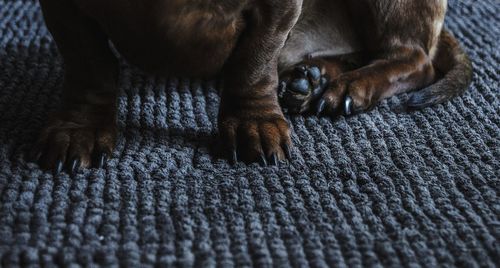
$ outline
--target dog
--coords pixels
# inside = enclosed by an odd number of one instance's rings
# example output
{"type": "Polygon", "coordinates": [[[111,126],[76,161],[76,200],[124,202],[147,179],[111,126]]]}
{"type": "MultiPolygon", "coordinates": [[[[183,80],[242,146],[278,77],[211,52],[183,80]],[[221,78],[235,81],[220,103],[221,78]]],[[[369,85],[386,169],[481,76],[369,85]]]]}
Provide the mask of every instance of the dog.
{"type": "Polygon", "coordinates": [[[358,113],[370,109],[381,100],[405,92],[411,92],[407,105],[412,108],[420,108],[444,102],[464,92],[471,82],[472,72],[471,62],[455,38],[443,28],[447,7],[447,0],[149,0],[40,0],[45,21],[66,64],[61,107],[51,117],[33,149],[32,157],[46,169],[53,169],[57,174],[65,168],[71,172],[92,166],[103,167],[114,148],[117,135],[117,89],[118,61],[109,43],[129,62],[151,73],[207,78],[222,74],[223,82],[218,120],[219,135],[224,145],[223,150],[231,162],[242,161],[278,165],[279,161],[289,158],[292,145],[290,129],[283,111],[291,113],[315,113],[319,116],[358,113]]]}

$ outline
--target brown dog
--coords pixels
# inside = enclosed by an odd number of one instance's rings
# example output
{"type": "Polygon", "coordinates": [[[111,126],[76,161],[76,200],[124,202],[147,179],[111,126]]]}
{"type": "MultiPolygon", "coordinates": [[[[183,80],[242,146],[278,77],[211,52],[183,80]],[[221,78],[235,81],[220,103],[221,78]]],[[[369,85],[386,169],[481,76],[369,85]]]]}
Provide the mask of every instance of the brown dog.
{"type": "Polygon", "coordinates": [[[342,110],[347,114],[371,108],[380,100],[397,94],[430,86],[413,94],[408,104],[412,107],[422,107],[442,102],[464,91],[471,80],[471,64],[455,39],[442,29],[447,4],[445,0],[228,0],[41,0],[45,20],[65,61],[66,70],[62,105],[42,133],[33,155],[46,168],[52,168],[59,172],[66,166],[72,171],[95,164],[102,167],[113,150],[116,138],[117,61],[109,46],[110,39],[121,54],[134,64],[154,73],[206,77],[222,72],[224,79],[219,116],[219,132],[231,160],[258,161],[275,163],[289,156],[291,144],[290,131],[279,103],[291,112],[305,112],[314,105],[315,112],[335,114],[342,110]]]}

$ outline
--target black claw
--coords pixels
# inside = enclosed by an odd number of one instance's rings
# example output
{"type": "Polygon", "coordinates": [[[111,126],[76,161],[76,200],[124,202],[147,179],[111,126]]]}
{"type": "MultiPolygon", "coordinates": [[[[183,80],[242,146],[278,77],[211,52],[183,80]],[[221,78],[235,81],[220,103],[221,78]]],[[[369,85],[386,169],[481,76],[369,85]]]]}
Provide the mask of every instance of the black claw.
{"type": "Polygon", "coordinates": [[[285,155],[288,160],[291,160],[292,157],[291,154],[290,146],[286,144],[283,147],[285,155]]]}
{"type": "Polygon", "coordinates": [[[325,77],[322,77],[320,81],[320,86],[321,88],[325,88],[328,84],[329,80],[325,77]]]}
{"type": "Polygon", "coordinates": [[[318,67],[314,66],[308,69],[309,77],[310,77],[312,81],[320,81],[321,77],[321,71],[318,67]]]}
{"type": "Polygon", "coordinates": [[[352,97],[348,96],[346,96],[344,104],[344,115],[348,116],[352,114],[353,105],[353,101],[352,97]]]}
{"type": "Polygon", "coordinates": [[[107,153],[104,152],[100,154],[98,158],[98,168],[100,169],[104,167],[108,159],[108,157],[107,153]]]}
{"type": "Polygon", "coordinates": [[[273,153],[270,160],[271,164],[271,165],[276,166],[280,165],[279,164],[278,157],[276,153],[273,153]]]}
{"type": "Polygon", "coordinates": [[[237,151],[235,150],[233,150],[231,154],[231,158],[230,160],[232,165],[238,164],[236,163],[238,162],[237,151]]]}
{"type": "Polygon", "coordinates": [[[72,175],[76,174],[77,173],[80,166],[80,162],[79,159],[75,159],[71,161],[71,163],[70,170],[72,175]]]}
{"type": "Polygon", "coordinates": [[[261,153],[260,160],[260,164],[263,166],[267,166],[267,161],[264,155],[262,154],[261,153]]]}
{"type": "Polygon", "coordinates": [[[290,86],[290,90],[294,91],[301,94],[305,95],[309,94],[309,89],[310,85],[307,79],[303,78],[299,78],[301,79],[297,79],[293,80],[290,86]]]}
{"type": "Polygon", "coordinates": [[[27,159],[31,162],[38,162],[40,160],[42,153],[41,151],[37,150],[33,150],[33,151],[29,153],[29,159],[27,159]]]}
{"type": "Polygon", "coordinates": [[[317,106],[316,116],[320,116],[323,111],[325,110],[326,106],[326,101],[324,99],[320,99],[317,106]]]}
{"type": "Polygon", "coordinates": [[[63,162],[60,160],[58,160],[55,167],[54,172],[56,175],[62,172],[63,168],[63,162]]]}

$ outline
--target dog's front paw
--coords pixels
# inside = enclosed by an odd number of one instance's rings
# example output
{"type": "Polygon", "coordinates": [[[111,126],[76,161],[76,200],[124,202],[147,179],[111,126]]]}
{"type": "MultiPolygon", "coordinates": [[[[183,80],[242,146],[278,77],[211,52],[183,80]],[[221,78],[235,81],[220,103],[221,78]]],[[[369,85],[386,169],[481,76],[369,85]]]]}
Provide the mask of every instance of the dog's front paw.
{"type": "Polygon", "coordinates": [[[115,122],[109,124],[93,122],[82,123],[66,119],[55,119],[50,122],[42,131],[31,153],[31,159],[40,164],[43,169],[52,170],[57,174],[66,168],[69,172],[74,173],[81,168],[87,168],[91,166],[102,168],[111,154],[114,148],[117,134],[115,122]]]}
{"type": "MultiPolygon", "coordinates": [[[[239,160],[247,163],[258,162],[264,165],[278,165],[279,161],[290,158],[290,150],[292,145],[290,135],[290,128],[286,120],[281,112],[271,112],[266,107],[260,110],[232,111],[229,112],[222,110],[219,119],[219,129],[220,141],[226,153],[234,164],[239,160]]],[[[273,110],[280,109],[276,106],[273,110]]]]}

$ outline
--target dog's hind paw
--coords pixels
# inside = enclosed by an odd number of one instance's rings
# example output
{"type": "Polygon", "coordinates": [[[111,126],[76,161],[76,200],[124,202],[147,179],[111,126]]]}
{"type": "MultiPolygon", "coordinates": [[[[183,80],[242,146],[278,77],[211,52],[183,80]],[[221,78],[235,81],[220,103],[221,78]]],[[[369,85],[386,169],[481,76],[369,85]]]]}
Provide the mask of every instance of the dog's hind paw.
{"type": "Polygon", "coordinates": [[[284,112],[291,114],[299,114],[308,111],[312,103],[321,96],[326,89],[328,85],[329,78],[322,72],[320,68],[314,65],[300,64],[285,72],[281,75],[278,93],[280,104],[284,112]]]}

